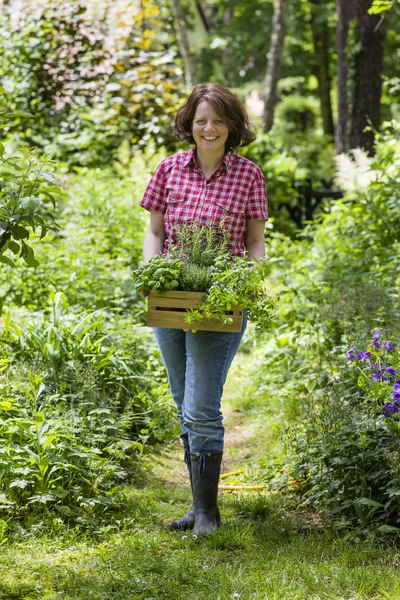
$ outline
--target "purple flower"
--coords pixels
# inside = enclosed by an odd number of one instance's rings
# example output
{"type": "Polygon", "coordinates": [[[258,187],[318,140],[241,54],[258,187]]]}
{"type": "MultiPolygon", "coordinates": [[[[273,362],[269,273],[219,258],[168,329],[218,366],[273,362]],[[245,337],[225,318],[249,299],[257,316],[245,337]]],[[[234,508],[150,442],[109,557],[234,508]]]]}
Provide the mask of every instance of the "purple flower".
{"type": "Polygon", "coordinates": [[[373,344],[376,349],[380,349],[381,345],[380,344],[377,340],[378,339],[374,339],[373,344]]]}
{"type": "Polygon", "coordinates": [[[371,352],[360,352],[357,356],[358,360],[364,361],[362,360],[368,359],[372,356],[371,352]]]}
{"type": "Polygon", "coordinates": [[[393,398],[396,402],[400,402],[400,392],[393,392],[393,395],[392,393],[393,398]]]}
{"type": "Polygon", "coordinates": [[[399,392],[400,394],[400,382],[398,381],[396,381],[393,387],[393,391],[395,392],[399,392]]]}
{"type": "Polygon", "coordinates": [[[385,351],[389,352],[393,350],[393,343],[390,341],[388,341],[384,343],[384,347],[383,345],[385,351]]]}
{"type": "Polygon", "coordinates": [[[394,378],[396,375],[396,374],[393,368],[388,368],[387,370],[386,368],[386,373],[393,376],[394,378]]]}
{"type": "Polygon", "coordinates": [[[356,346],[353,347],[347,351],[347,356],[348,360],[352,361],[356,360],[355,349],[356,351],[356,346]]]}
{"type": "Polygon", "coordinates": [[[381,370],[377,370],[379,371],[376,371],[372,378],[372,382],[381,381],[382,381],[383,372],[381,370]]]}
{"type": "Polygon", "coordinates": [[[388,403],[383,407],[381,412],[387,417],[396,413],[399,412],[399,406],[395,403],[388,403]]]}
{"type": "Polygon", "coordinates": [[[376,340],[380,337],[382,333],[381,331],[378,331],[373,334],[373,339],[376,340]]]}

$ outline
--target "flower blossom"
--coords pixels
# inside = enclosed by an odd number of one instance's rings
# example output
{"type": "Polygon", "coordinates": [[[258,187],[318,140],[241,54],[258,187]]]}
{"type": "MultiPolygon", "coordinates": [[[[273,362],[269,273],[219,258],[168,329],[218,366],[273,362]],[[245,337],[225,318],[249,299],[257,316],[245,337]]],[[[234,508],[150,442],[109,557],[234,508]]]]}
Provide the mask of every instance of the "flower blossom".
{"type": "Polygon", "coordinates": [[[356,360],[355,349],[356,351],[356,346],[353,347],[347,351],[347,356],[348,360],[352,361],[356,360]]]}
{"type": "Polygon", "coordinates": [[[393,343],[390,341],[388,341],[384,343],[383,347],[385,351],[389,352],[393,350],[393,343]]]}
{"type": "Polygon", "coordinates": [[[390,402],[383,407],[381,412],[387,417],[394,414],[399,412],[399,403],[396,402],[392,403],[390,402]]]}
{"type": "Polygon", "coordinates": [[[357,356],[358,360],[362,360],[361,361],[368,359],[372,356],[372,353],[370,352],[359,352],[357,356]]]}

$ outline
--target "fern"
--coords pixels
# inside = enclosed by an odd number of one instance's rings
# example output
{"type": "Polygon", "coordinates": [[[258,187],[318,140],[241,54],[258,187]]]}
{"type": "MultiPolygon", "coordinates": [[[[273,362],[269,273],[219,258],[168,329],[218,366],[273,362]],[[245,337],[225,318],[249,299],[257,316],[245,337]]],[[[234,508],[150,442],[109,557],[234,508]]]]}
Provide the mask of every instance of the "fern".
{"type": "Polygon", "coordinates": [[[334,180],[336,186],[345,191],[365,190],[376,177],[376,173],[371,168],[371,160],[365,151],[359,148],[351,150],[350,154],[340,154],[334,157],[336,172],[334,180]]]}

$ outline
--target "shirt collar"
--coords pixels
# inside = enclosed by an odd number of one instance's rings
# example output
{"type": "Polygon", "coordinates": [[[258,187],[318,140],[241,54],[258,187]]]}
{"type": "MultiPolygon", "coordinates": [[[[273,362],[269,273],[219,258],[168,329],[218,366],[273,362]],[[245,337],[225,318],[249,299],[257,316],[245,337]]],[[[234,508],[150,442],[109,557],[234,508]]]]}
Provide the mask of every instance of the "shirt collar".
{"type": "MultiPolygon", "coordinates": [[[[225,167],[226,172],[230,173],[229,172],[233,165],[236,159],[237,154],[234,149],[230,149],[222,158],[221,162],[225,167]]],[[[192,147],[190,150],[183,153],[182,162],[182,166],[185,167],[189,165],[194,166],[196,165],[195,154],[195,147],[192,147]]]]}

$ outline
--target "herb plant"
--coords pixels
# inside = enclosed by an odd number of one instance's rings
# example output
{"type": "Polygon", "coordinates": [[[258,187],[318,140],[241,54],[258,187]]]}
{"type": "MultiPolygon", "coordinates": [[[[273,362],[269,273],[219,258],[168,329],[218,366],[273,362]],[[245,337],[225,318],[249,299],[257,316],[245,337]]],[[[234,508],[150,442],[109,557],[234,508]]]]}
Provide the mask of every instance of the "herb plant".
{"type": "Polygon", "coordinates": [[[233,257],[229,251],[229,240],[223,227],[214,228],[212,224],[201,227],[191,223],[176,229],[179,244],[178,248],[170,248],[167,256],[158,255],[151,258],[148,263],[136,270],[134,277],[136,291],[153,290],[162,293],[171,290],[204,292],[203,299],[196,309],[188,309],[185,319],[190,325],[205,318],[218,317],[225,323],[229,323],[231,319],[228,313],[235,305],[247,310],[247,317],[260,329],[266,329],[269,325],[273,311],[274,304],[265,289],[265,279],[270,268],[266,260],[254,262],[247,257],[233,257]]]}

